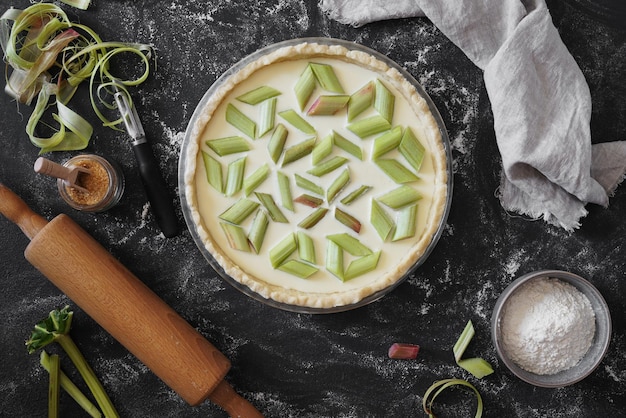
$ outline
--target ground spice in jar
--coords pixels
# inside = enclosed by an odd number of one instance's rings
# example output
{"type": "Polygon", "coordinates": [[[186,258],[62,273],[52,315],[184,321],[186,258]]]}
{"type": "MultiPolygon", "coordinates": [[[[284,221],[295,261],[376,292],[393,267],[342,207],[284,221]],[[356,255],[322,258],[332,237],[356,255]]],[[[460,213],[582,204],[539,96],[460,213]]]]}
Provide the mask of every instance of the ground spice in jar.
{"type": "Polygon", "coordinates": [[[540,375],[548,375],[555,374],[575,366],[583,357],[591,346],[595,331],[595,315],[589,299],[574,286],[554,278],[542,277],[528,282],[519,287],[511,296],[504,308],[501,326],[503,347],[509,357],[522,369],[540,375]]]}
{"type": "Polygon", "coordinates": [[[97,161],[90,159],[83,159],[72,165],[82,167],[90,171],[87,173],[82,173],[78,176],[76,184],[81,187],[87,190],[87,192],[71,187],[66,186],[66,191],[70,199],[80,205],[92,206],[102,201],[107,194],[110,186],[110,177],[106,169],[97,161]]]}
{"type": "Polygon", "coordinates": [[[66,181],[58,179],[57,184],[60,195],[66,203],[75,209],[90,212],[99,212],[107,210],[119,202],[125,189],[125,185],[123,173],[117,164],[100,156],[92,154],[82,154],[74,157],[64,163],[64,167],[79,167],[87,169],[90,173],[80,173],[76,180],[76,185],[87,190],[68,186],[66,181]]]}

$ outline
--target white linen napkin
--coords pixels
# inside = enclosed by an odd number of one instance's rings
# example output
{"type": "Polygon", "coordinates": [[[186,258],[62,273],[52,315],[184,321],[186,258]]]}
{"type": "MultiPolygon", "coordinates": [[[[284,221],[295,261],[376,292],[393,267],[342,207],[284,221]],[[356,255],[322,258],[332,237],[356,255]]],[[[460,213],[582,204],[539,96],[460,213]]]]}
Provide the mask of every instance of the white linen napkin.
{"type": "Polygon", "coordinates": [[[334,20],[357,27],[373,21],[405,17],[426,16],[482,70],[493,113],[496,139],[502,158],[503,172],[498,195],[504,209],[537,218],[571,231],[580,226],[580,219],[587,214],[586,203],[608,206],[608,197],[622,180],[626,171],[626,142],[622,141],[591,145],[590,121],[591,117],[591,99],[588,86],[580,69],[563,43],[554,25],[544,0],[399,0],[392,2],[381,0],[321,0],[320,7],[334,20]]]}

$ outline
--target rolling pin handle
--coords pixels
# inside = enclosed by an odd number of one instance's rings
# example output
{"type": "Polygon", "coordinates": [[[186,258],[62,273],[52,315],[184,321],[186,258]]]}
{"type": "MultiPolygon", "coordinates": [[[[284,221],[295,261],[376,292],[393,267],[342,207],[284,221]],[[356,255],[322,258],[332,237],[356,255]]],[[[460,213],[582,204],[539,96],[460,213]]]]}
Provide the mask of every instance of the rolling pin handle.
{"type": "Polygon", "coordinates": [[[223,379],[208,397],[212,402],[221,407],[228,413],[231,418],[263,418],[263,415],[251,404],[244,398],[239,395],[231,386],[231,385],[223,379]]]}
{"type": "Polygon", "coordinates": [[[19,226],[26,236],[31,240],[38,234],[40,230],[48,224],[48,221],[30,209],[23,200],[7,187],[0,183],[0,212],[10,220],[19,226]]]}

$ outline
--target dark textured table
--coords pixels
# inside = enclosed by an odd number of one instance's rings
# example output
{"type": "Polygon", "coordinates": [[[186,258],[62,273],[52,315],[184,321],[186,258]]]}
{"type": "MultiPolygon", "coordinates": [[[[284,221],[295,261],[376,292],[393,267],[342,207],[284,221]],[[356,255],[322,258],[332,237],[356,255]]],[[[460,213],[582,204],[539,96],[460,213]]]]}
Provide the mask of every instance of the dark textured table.
{"type": "MultiPolygon", "coordinates": [[[[134,91],[145,127],[173,195],[177,195],[177,167],[180,147],[189,118],[207,88],[236,61],[261,47],[285,39],[310,36],[334,37],[354,41],[378,50],[403,66],[425,87],[442,114],[450,136],[454,160],[454,194],[450,215],[442,238],[427,262],[391,293],[373,304],[345,313],[318,316],[281,311],[250,299],[221,280],[205,261],[184,226],[178,198],[175,203],[183,232],[170,240],[160,235],[144,195],[126,135],[99,126],[87,151],[115,159],[123,168],[128,188],[120,204],[106,213],[90,214],[73,211],[60,200],[53,180],[32,172],[38,149],[30,144],[24,129],[30,110],[0,94],[2,144],[0,150],[0,181],[20,195],[33,209],[49,219],[66,212],[233,361],[227,380],[268,417],[420,417],[422,394],[434,380],[452,377],[467,378],[483,394],[486,417],[612,417],[626,416],[626,240],[626,187],[618,188],[608,208],[590,206],[581,228],[573,233],[504,212],[495,196],[500,177],[500,159],[494,136],[492,114],[480,71],[425,18],[377,22],[357,30],[326,18],[315,1],[100,1],[83,13],[66,7],[72,18],[92,27],[106,40],[135,41],[154,44],[158,53],[157,66],[149,80],[134,91]],[[490,336],[489,323],[493,305],[503,289],[517,276],[538,269],[566,269],[589,279],[601,291],[610,306],[614,328],[609,353],[596,371],[581,383],[561,389],[535,388],[513,377],[497,358],[490,336]],[[454,364],[451,348],[469,318],[478,332],[468,351],[487,360],[495,366],[495,374],[477,381],[454,364]],[[420,357],[411,361],[389,360],[386,349],[395,341],[421,344],[420,357]]],[[[222,410],[208,402],[191,408],[42,276],[22,256],[28,240],[10,221],[0,217],[1,323],[0,416],[17,417],[47,416],[47,373],[39,366],[38,355],[28,355],[23,344],[34,324],[51,310],[69,304],[76,310],[72,333],[123,417],[162,417],[227,416],[222,410]]],[[[587,78],[593,98],[592,134],[594,142],[626,140],[626,29],[594,20],[581,6],[591,2],[548,1],[555,25],[587,78]]],[[[473,400],[463,391],[452,391],[438,404],[442,417],[472,416],[473,400]]],[[[82,416],[82,412],[68,396],[61,397],[62,416],[82,416]]],[[[63,152],[48,156],[62,162],[75,153],[63,152]]],[[[24,0],[12,4],[21,9],[29,4],[24,0]]]]}

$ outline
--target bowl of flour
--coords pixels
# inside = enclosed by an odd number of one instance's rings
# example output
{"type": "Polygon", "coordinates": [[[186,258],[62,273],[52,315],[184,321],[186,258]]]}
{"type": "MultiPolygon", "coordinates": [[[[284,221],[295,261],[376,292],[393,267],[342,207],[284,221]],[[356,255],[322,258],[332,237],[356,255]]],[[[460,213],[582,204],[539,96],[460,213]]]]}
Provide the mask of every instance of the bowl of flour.
{"type": "Polygon", "coordinates": [[[530,273],[518,278],[507,287],[497,300],[492,316],[492,336],[498,355],[511,372],[524,381],[536,386],[557,388],[573,384],[583,379],[594,371],[602,360],[608,349],[611,336],[611,319],[608,307],[600,292],[589,282],[581,277],[568,272],[555,270],[545,270],[530,273]]]}

